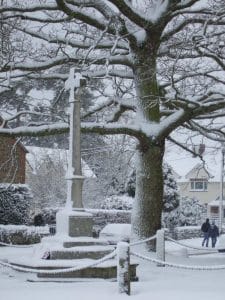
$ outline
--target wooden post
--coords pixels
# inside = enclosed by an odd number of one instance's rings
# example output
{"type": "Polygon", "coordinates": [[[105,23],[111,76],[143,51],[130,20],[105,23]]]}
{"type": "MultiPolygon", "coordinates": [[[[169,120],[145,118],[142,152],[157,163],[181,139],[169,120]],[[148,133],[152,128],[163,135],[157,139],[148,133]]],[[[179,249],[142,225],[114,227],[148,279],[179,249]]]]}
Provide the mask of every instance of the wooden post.
{"type": "MultiPolygon", "coordinates": [[[[157,231],[156,242],[156,256],[158,260],[165,261],[165,233],[164,229],[161,229],[157,231]]],[[[158,263],[157,266],[165,266],[164,264],[158,263]]]]}
{"type": "Polygon", "coordinates": [[[125,242],[119,242],[117,245],[117,281],[118,283],[119,293],[125,293],[128,295],[130,295],[130,253],[129,244],[125,242]]]}

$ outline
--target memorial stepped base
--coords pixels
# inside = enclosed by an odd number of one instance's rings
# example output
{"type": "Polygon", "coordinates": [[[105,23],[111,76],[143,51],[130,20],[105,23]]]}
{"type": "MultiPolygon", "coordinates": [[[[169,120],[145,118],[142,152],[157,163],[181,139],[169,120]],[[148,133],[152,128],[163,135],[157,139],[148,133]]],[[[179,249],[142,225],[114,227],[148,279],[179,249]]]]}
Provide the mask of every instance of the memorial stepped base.
{"type": "Polygon", "coordinates": [[[55,249],[50,251],[50,259],[55,259],[53,260],[60,259],[86,259],[84,258],[93,259],[99,259],[111,253],[115,248],[116,247],[110,246],[100,246],[92,245],[94,246],[88,245],[90,246],[83,246],[67,248],[61,248],[55,249]]]}
{"type": "MultiPolygon", "coordinates": [[[[87,278],[88,279],[94,278],[95,279],[99,278],[100,279],[108,279],[116,281],[117,277],[117,259],[111,259],[98,265],[97,266],[80,270],[63,273],[49,274],[42,273],[41,270],[53,270],[57,271],[59,269],[65,269],[77,266],[77,267],[81,266],[85,263],[91,263],[95,260],[80,259],[82,260],[73,260],[73,263],[65,263],[69,260],[64,261],[60,260],[55,261],[53,260],[47,260],[34,263],[31,264],[29,260],[21,262],[19,261],[11,261],[11,264],[21,267],[24,267],[34,269],[40,269],[40,273],[37,273],[37,275],[32,274],[29,279],[33,281],[38,281],[38,278],[45,278],[47,282],[48,280],[52,282],[54,278],[59,279],[70,279],[74,278],[81,279],[87,278]],[[51,263],[54,262],[54,264],[51,263]]],[[[138,279],[136,275],[136,268],[138,264],[135,262],[131,262],[130,267],[130,273],[131,281],[137,281],[138,279]]]]}
{"type": "MultiPolygon", "coordinates": [[[[116,280],[117,276],[117,259],[115,258],[102,262],[96,266],[74,271],[60,273],[48,274],[41,272],[41,270],[52,270],[65,269],[73,267],[82,268],[83,265],[88,265],[94,263],[96,259],[100,259],[114,251],[116,245],[109,245],[106,240],[87,237],[72,238],[70,237],[65,238],[55,236],[51,237],[42,238],[42,242],[34,251],[34,257],[30,258],[28,257],[10,261],[11,264],[18,266],[34,269],[40,269],[40,273],[37,274],[37,278],[43,278],[51,280],[55,278],[61,279],[66,278],[96,278],[116,280]],[[41,259],[42,255],[47,252],[50,253],[49,259],[41,259]]],[[[131,260],[130,270],[131,281],[137,281],[136,270],[137,262],[131,260]]]]}

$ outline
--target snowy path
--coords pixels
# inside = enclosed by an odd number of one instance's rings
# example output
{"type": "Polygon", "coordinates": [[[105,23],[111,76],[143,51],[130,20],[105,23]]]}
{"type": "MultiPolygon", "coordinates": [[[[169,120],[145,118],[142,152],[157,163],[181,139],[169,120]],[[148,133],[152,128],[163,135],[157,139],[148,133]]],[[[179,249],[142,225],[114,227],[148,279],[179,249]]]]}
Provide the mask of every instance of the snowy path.
{"type": "MultiPolygon", "coordinates": [[[[225,300],[225,270],[215,271],[194,271],[170,268],[166,267],[156,267],[155,265],[145,261],[140,261],[140,265],[138,269],[139,282],[131,283],[131,298],[135,300],[202,300],[225,300]]],[[[0,268],[0,282],[1,300],[59,300],[63,299],[70,300],[114,300],[127,299],[128,295],[120,295],[117,291],[117,283],[103,280],[72,282],[27,282],[29,275],[12,271],[8,269],[0,268]]],[[[225,253],[218,253],[214,254],[193,256],[189,258],[184,258],[179,251],[179,247],[170,243],[166,243],[167,252],[166,259],[171,262],[194,265],[206,265],[225,264],[225,253]]],[[[0,247],[0,259],[16,257],[31,253],[33,249],[21,249],[4,247],[0,247]]],[[[199,245],[200,239],[195,239],[187,242],[195,246],[199,245]]]]}

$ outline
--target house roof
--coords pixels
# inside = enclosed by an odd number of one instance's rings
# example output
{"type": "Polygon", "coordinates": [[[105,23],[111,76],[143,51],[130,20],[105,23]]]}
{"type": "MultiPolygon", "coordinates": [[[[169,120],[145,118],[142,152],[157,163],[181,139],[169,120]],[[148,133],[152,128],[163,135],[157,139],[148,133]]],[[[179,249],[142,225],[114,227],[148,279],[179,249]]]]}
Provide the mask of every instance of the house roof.
{"type": "MultiPolygon", "coordinates": [[[[18,144],[18,146],[22,148],[25,153],[28,153],[29,152],[27,148],[25,147],[21,141],[19,141],[18,144]]],[[[4,119],[0,116],[0,125],[3,123],[4,119]]],[[[13,140],[15,140],[15,142],[19,140],[13,137],[9,137],[13,140]]],[[[8,127],[7,125],[6,127],[8,127]]]]}
{"type": "MultiPolygon", "coordinates": [[[[37,168],[37,167],[41,160],[43,160],[48,156],[52,159],[56,160],[64,161],[67,166],[68,164],[68,150],[64,149],[57,149],[41,147],[30,146],[26,146],[29,152],[26,156],[26,160],[32,169],[34,173],[37,168]]],[[[88,165],[84,160],[81,160],[82,170],[83,175],[88,178],[96,178],[96,176],[89,166],[88,165]]]]}
{"type": "Polygon", "coordinates": [[[221,177],[221,153],[218,152],[213,154],[209,152],[205,152],[203,156],[203,161],[201,161],[199,157],[195,157],[191,154],[180,150],[174,147],[165,154],[165,161],[171,166],[174,171],[174,176],[178,182],[186,182],[193,178],[206,178],[212,182],[219,182],[221,177]]]}
{"type": "MultiPolygon", "coordinates": [[[[218,198],[208,203],[209,206],[220,206],[220,201],[219,200],[221,199],[218,198]]],[[[225,200],[223,200],[223,207],[225,207],[225,200]]]]}

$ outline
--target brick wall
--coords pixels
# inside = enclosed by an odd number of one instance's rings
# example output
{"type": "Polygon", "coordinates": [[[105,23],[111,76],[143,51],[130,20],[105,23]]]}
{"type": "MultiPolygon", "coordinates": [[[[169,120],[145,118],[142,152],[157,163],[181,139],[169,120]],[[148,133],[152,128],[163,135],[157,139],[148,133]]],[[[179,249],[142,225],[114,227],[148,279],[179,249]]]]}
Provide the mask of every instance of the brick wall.
{"type": "Polygon", "coordinates": [[[24,147],[14,139],[9,137],[1,137],[0,140],[0,183],[25,183],[25,175],[26,151],[24,147]]]}

